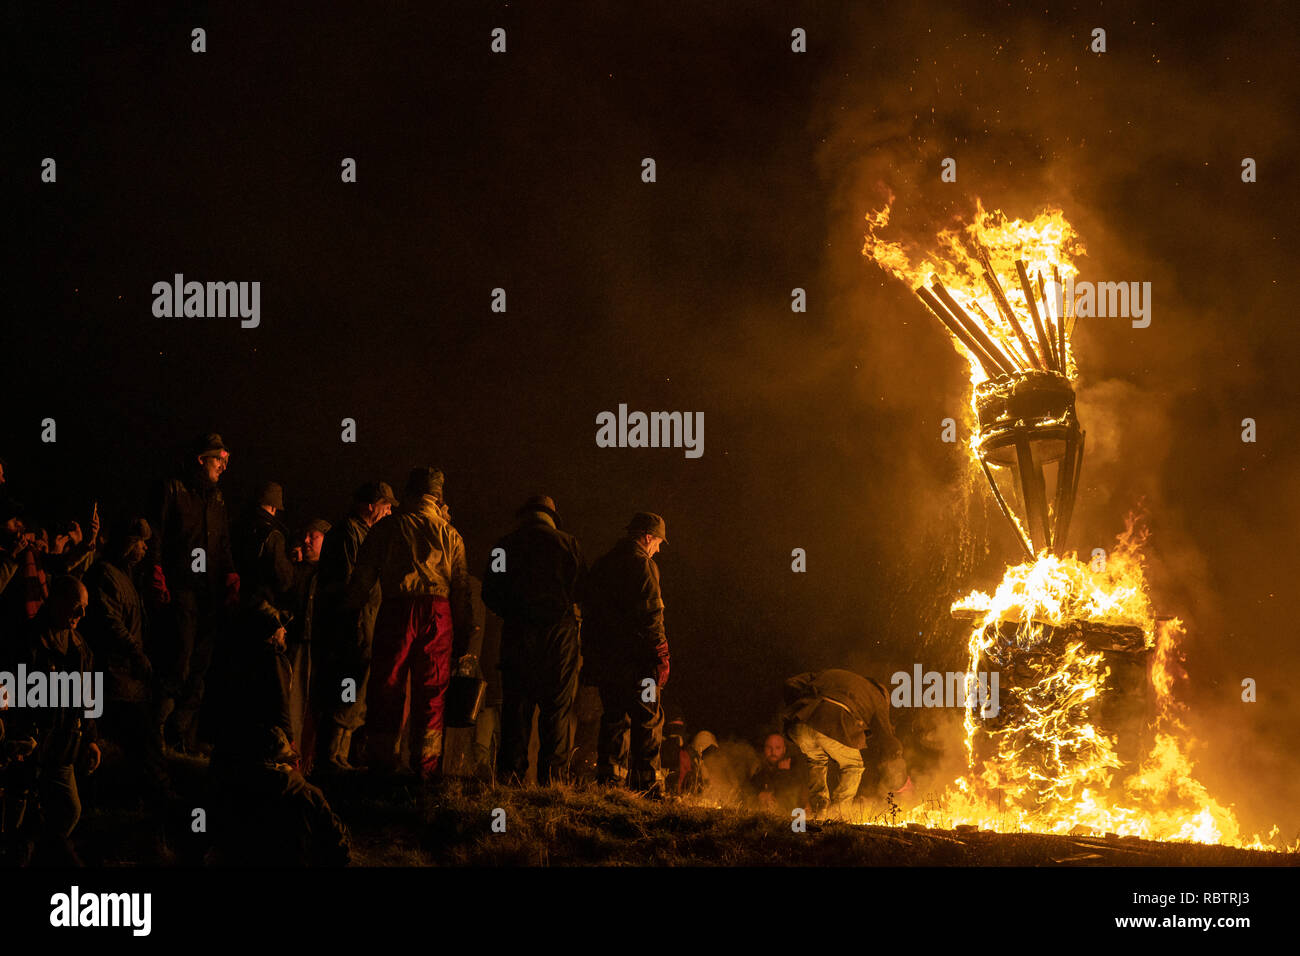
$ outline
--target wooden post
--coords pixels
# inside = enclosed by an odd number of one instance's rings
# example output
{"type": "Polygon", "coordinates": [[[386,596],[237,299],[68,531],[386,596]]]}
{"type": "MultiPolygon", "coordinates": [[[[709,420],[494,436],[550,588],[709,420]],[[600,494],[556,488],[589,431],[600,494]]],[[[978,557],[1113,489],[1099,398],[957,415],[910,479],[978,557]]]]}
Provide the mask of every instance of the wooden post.
{"type": "Polygon", "coordinates": [[[1041,320],[1034,294],[1023,259],[1017,259],[1015,264],[1019,280],[1026,300],[1037,338],[1044,364],[1050,369],[1054,369],[1055,365],[1052,347],[1041,320]]]}

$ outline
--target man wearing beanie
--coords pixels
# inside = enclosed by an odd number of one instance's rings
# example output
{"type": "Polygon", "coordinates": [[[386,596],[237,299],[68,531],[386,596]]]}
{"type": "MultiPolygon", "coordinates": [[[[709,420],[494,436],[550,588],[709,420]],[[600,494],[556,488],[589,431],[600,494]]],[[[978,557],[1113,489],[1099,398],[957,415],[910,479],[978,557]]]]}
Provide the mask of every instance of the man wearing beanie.
{"type": "Polygon", "coordinates": [[[380,592],[380,604],[375,626],[368,707],[368,727],[373,748],[372,766],[380,770],[395,770],[406,680],[410,677],[411,699],[409,727],[411,760],[421,780],[436,776],[441,770],[445,697],[454,662],[466,653],[475,630],[470,582],[463,540],[446,518],[442,472],[432,467],[416,467],[407,479],[402,510],[378,522],[364,540],[348,590],[348,607],[357,612],[365,606],[376,583],[380,592]]]}

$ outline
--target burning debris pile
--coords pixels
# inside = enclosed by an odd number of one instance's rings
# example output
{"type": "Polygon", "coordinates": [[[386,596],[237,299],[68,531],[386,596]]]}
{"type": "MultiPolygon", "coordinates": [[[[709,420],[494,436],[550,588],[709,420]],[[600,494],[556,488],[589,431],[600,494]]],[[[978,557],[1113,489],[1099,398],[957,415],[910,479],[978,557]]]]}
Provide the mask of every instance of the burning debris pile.
{"type": "Polygon", "coordinates": [[[965,717],[967,773],[931,804],[913,813],[911,822],[1058,833],[1094,833],[1272,848],[1258,839],[1246,842],[1231,811],[1217,803],[1193,777],[1174,691],[1181,622],[1157,619],[1150,604],[1140,551],[1146,535],[1131,517],[1115,548],[1086,564],[1064,550],[1081,469],[1085,436],[1075,412],[1076,363],[1070,341],[1070,304],[1063,293],[1077,272],[1073,262],[1085,249],[1061,211],[1049,208],[1030,221],[1014,220],[978,205],[971,223],[939,234],[936,254],[918,253],[906,243],[884,239],[891,207],[869,215],[864,255],[914,288],[969,362],[972,383],[970,452],[1016,536],[1026,562],[1009,568],[993,595],[976,591],[953,604],[953,618],[970,624],[969,673],[1000,672],[1003,701],[994,716],[969,706],[965,717]]]}

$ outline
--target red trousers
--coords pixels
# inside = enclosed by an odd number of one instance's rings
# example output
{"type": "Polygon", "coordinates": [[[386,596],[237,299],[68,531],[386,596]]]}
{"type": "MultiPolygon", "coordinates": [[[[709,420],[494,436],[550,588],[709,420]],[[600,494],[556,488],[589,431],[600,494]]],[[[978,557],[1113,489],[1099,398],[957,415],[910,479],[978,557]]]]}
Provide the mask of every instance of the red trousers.
{"type": "Polygon", "coordinates": [[[412,766],[422,776],[437,773],[442,754],[445,696],[451,678],[453,631],[449,600],[435,597],[401,597],[383,600],[376,620],[367,704],[367,723],[378,764],[392,765],[395,761],[408,675],[411,689],[409,737],[412,766]]]}

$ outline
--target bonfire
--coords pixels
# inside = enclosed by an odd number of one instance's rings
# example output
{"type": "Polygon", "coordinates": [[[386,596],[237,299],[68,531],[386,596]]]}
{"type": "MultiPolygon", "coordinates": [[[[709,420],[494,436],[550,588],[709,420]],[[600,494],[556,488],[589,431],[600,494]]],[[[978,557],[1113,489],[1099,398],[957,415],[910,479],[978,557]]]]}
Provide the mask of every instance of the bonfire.
{"type": "Polygon", "coordinates": [[[969,363],[971,387],[968,447],[972,466],[983,474],[1020,547],[1022,562],[1010,567],[992,595],[975,591],[952,604],[953,617],[968,626],[969,673],[1000,672],[1002,700],[994,715],[968,703],[964,722],[967,773],[898,821],[937,826],[1187,841],[1271,850],[1278,831],[1246,839],[1233,813],[1197,782],[1177,690],[1184,627],[1177,618],[1157,616],[1151,604],[1142,551],[1148,533],[1133,515],[1109,552],[1098,548],[1085,563],[1065,546],[1083,461],[1085,435],[1075,409],[1076,358],[1072,346],[1073,318],[1066,290],[1071,287],[1085,246],[1060,209],[1048,208],[1027,222],[985,209],[979,201],[970,223],[942,231],[928,250],[888,237],[891,206],[869,215],[864,255],[912,288],[969,363]]]}

